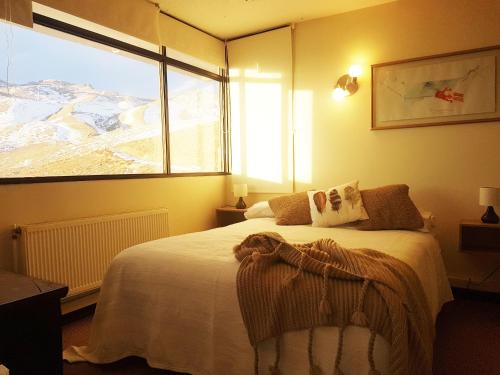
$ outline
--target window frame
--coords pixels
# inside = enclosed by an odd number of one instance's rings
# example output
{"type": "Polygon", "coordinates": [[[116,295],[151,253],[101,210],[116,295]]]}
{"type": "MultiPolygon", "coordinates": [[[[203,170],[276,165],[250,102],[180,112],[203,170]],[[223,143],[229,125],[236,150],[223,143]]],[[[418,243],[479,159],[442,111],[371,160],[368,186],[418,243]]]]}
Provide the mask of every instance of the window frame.
{"type": "Polygon", "coordinates": [[[67,176],[53,176],[0,178],[0,185],[13,184],[59,182],[74,181],[129,179],[168,178],[173,177],[230,175],[229,168],[228,109],[228,80],[227,69],[220,69],[220,75],[187,63],[168,57],[166,53],[166,47],[161,46],[161,53],[156,52],[140,47],[70,24],[33,12],[33,23],[94,42],[157,61],[160,66],[160,91],[162,106],[161,114],[163,127],[164,159],[164,173],[136,174],[89,175],[67,176]],[[172,173],[170,164],[169,141],[168,91],[167,72],[168,65],[220,82],[221,89],[220,97],[222,132],[221,136],[223,171],[217,172],[194,172],[172,173]]]}

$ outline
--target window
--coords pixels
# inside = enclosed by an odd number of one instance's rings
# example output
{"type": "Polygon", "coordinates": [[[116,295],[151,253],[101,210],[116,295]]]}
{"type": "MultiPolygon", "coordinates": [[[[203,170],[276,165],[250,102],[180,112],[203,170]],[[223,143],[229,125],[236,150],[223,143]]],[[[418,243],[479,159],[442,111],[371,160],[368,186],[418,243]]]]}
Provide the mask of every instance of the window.
{"type": "Polygon", "coordinates": [[[168,92],[169,134],[171,173],[223,171],[223,150],[220,96],[221,86],[219,81],[194,74],[178,68],[169,66],[167,72],[168,92]]]}
{"type": "Polygon", "coordinates": [[[0,48],[6,52],[0,59],[0,178],[3,183],[74,179],[161,176],[178,173],[208,173],[225,171],[224,129],[222,76],[176,61],[161,54],[137,47],[35,14],[35,30],[0,22],[0,34],[4,40],[0,48]],[[168,97],[168,106],[163,104],[168,97]]]}

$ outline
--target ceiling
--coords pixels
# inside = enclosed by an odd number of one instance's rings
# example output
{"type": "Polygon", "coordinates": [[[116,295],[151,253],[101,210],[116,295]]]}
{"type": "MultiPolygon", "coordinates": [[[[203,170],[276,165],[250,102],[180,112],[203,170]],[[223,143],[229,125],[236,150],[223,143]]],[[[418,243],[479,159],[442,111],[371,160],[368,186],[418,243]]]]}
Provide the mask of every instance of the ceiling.
{"type": "Polygon", "coordinates": [[[159,4],[162,11],[213,35],[222,39],[228,39],[261,31],[284,25],[346,12],[389,2],[396,0],[156,0],[159,4]]]}

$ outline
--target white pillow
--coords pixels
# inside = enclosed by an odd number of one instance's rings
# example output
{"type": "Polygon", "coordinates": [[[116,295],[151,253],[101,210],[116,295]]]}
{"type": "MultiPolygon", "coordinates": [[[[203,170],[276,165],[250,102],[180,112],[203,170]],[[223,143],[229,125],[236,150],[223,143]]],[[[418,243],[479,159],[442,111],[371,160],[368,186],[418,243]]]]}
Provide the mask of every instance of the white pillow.
{"type": "Polygon", "coordinates": [[[321,190],[307,191],[308,195],[312,222],[312,226],[317,227],[329,227],[364,219],[368,218],[363,206],[361,195],[358,188],[358,181],[354,181],[349,183],[330,188],[326,190],[321,190]]]}
{"type": "Polygon", "coordinates": [[[261,201],[254,204],[250,207],[247,210],[244,214],[244,216],[248,219],[257,218],[270,217],[274,217],[274,214],[269,205],[269,201],[261,201]]]}
{"type": "Polygon", "coordinates": [[[432,212],[420,210],[419,208],[419,211],[422,217],[424,222],[424,226],[418,230],[422,232],[432,233],[434,232],[435,224],[436,219],[432,212]]]}

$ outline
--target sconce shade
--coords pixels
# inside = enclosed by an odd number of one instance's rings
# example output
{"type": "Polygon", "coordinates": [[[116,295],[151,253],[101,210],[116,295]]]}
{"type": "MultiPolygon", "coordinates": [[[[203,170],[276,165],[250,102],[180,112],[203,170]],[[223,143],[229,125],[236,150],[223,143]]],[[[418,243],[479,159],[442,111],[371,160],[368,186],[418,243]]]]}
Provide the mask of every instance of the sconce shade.
{"type": "Polygon", "coordinates": [[[338,79],[337,83],[336,88],[340,88],[344,90],[345,94],[344,96],[351,95],[355,93],[358,89],[357,77],[352,77],[348,74],[345,74],[338,79]]]}
{"type": "Polygon", "coordinates": [[[248,195],[248,191],[247,184],[234,184],[233,187],[233,193],[235,197],[245,197],[248,195]]]}
{"type": "Polygon", "coordinates": [[[338,80],[332,93],[333,98],[338,101],[342,99],[347,96],[354,94],[358,89],[358,84],[357,79],[362,71],[361,66],[356,64],[349,67],[349,74],[345,74],[341,76],[338,80]]]}

